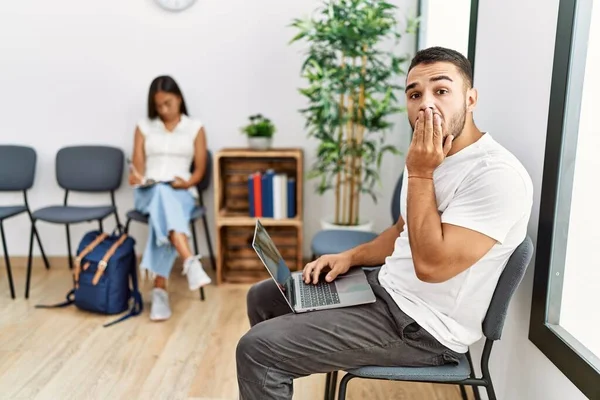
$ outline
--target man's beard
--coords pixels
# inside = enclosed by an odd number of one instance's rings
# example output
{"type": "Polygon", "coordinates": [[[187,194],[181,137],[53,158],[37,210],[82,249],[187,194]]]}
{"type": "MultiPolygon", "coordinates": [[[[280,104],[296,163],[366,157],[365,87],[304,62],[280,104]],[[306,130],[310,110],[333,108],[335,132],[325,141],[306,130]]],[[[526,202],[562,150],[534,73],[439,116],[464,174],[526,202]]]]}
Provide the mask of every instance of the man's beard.
{"type": "MultiPolygon", "coordinates": [[[[467,109],[465,105],[463,112],[455,114],[451,119],[447,125],[447,132],[444,132],[444,140],[447,136],[452,135],[455,141],[461,134],[464,128],[466,120],[467,109]]],[[[411,122],[410,125],[414,133],[415,124],[411,122]]]]}

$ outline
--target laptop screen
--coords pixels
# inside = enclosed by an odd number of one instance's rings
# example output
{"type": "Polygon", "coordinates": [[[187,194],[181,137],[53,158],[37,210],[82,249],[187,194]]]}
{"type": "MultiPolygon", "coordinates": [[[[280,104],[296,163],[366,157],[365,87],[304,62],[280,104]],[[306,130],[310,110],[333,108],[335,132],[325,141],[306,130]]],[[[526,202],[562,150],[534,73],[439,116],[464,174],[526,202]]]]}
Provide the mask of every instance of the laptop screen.
{"type": "Polygon", "coordinates": [[[252,245],[256,252],[276,283],[280,291],[286,300],[292,312],[294,312],[293,279],[292,281],[291,272],[285,263],[283,258],[275,246],[272,240],[258,219],[256,221],[256,226],[252,245]]]}
{"type": "Polygon", "coordinates": [[[281,288],[285,288],[287,282],[291,276],[291,272],[285,263],[283,258],[265,229],[259,221],[257,221],[255,235],[254,237],[253,246],[271,274],[281,288]]]}

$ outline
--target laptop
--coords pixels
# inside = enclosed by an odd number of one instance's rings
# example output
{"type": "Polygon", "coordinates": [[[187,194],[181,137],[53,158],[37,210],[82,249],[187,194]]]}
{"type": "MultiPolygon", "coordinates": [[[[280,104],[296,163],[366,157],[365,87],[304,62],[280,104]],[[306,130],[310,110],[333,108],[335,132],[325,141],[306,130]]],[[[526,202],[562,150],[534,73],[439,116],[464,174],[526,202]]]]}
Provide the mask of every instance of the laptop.
{"type": "Polygon", "coordinates": [[[304,283],[302,276],[302,271],[291,272],[269,235],[259,220],[257,218],[252,246],[277,286],[293,312],[297,313],[346,307],[375,302],[376,298],[363,270],[359,268],[353,268],[348,273],[339,275],[333,282],[329,283],[322,278],[317,285],[304,283]]]}

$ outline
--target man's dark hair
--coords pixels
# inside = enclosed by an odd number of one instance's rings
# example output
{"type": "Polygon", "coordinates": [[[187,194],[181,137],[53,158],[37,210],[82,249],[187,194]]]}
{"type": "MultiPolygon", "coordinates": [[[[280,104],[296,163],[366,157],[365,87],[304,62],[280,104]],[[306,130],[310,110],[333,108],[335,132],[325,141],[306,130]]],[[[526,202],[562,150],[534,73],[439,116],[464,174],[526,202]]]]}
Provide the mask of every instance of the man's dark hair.
{"type": "Polygon", "coordinates": [[[462,75],[469,89],[473,87],[473,76],[472,67],[470,61],[459,52],[454,50],[442,47],[431,47],[418,51],[412,60],[408,71],[420,64],[429,64],[437,62],[449,62],[456,66],[462,75]]]}

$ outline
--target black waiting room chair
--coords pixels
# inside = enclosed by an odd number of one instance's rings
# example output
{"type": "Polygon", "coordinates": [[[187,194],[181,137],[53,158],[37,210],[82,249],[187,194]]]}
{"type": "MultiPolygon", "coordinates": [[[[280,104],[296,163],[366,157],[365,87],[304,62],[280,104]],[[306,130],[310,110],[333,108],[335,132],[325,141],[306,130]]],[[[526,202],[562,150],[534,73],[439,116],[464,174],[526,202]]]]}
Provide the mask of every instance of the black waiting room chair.
{"type": "Polygon", "coordinates": [[[65,225],[69,262],[69,268],[73,268],[73,258],[71,248],[70,225],[86,222],[98,221],[100,230],[103,231],[103,220],[111,215],[115,216],[117,228],[121,230],[115,199],[115,192],[121,185],[124,170],[125,158],[123,151],[115,147],[86,145],[65,147],[58,151],[55,159],[56,177],[58,185],[65,190],[64,201],[62,205],[55,205],[42,208],[32,212],[32,231],[30,237],[26,287],[24,298],[28,298],[32,263],[33,237],[36,221],[43,221],[55,224],[65,225]],[[68,197],[70,192],[95,193],[110,193],[111,204],[99,206],[77,206],[68,204],[68,197]]]}
{"type": "MultiPolygon", "coordinates": [[[[192,213],[190,221],[190,225],[193,238],[194,248],[195,253],[199,255],[199,251],[195,224],[197,220],[202,219],[210,257],[213,269],[216,269],[215,259],[212,248],[210,236],[207,219],[207,211],[203,197],[204,192],[209,188],[211,182],[212,172],[212,155],[209,149],[207,152],[205,172],[203,177],[196,187],[198,194],[198,203],[192,213]]],[[[128,232],[130,223],[132,221],[136,221],[144,224],[148,224],[148,216],[134,209],[127,212],[127,221],[125,227],[125,232],[128,232]]],[[[201,300],[205,299],[204,289],[202,286],[199,291],[201,300]]],[[[191,164],[190,171],[194,170],[194,163],[191,164]]]]}
{"type": "MultiPolygon", "coordinates": [[[[28,202],[27,191],[32,187],[34,182],[37,158],[37,154],[33,148],[25,146],[11,145],[0,145],[0,192],[23,192],[23,204],[4,206],[0,206],[0,234],[2,242],[8,281],[12,299],[15,299],[15,294],[9,254],[6,242],[6,237],[3,224],[4,220],[21,214],[25,212],[28,214],[30,221],[32,221],[31,213],[28,202]]],[[[34,228],[33,233],[37,239],[46,267],[49,268],[49,264],[42,247],[37,231],[34,228]]]]}
{"type": "MultiPolygon", "coordinates": [[[[352,379],[357,378],[381,380],[416,382],[423,382],[459,385],[463,399],[467,399],[465,386],[473,386],[476,400],[480,398],[477,387],[481,386],[485,387],[489,400],[495,400],[496,396],[489,368],[489,359],[494,341],[500,340],[510,301],[523,278],[533,255],[533,244],[530,237],[526,236],[522,243],[514,251],[500,276],[485,317],[482,324],[483,333],[486,338],[481,359],[481,366],[482,376],[478,378],[475,375],[470,350],[460,358],[458,365],[445,365],[434,367],[391,367],[367,366],[347,371],[341,382],[339,390],[339,400],[345,400],[348,382],[352,379]]],[[[336,390],[337,372],[327,373],[325,400],[334,399],[336,390]]]]}

